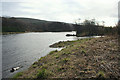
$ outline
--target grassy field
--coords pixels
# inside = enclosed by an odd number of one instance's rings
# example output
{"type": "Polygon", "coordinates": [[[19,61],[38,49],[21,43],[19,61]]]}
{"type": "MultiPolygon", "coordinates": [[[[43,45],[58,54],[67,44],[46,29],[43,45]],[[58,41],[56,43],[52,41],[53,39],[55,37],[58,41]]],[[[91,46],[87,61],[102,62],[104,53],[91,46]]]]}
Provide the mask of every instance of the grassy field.
{"type": "Polygon", "coordinates": [[[27,70],[23,72],[21,72],[15,75],[14,78],[116,78],[120,77],[119,69],[120,71],[120,69],[118,61],[119,61],[119,53],[118,38],[116,37],[112,37],[113,36],[109,37],[91,38],[90,38],[73,41],[68,41],[64,42],[62,41],[49,46],[54,48],[59,47],[64,47],[61,51],[57,51],[57,50],[50,52],[47,56],[43,57],[41,57],[38,61],[31,65],[31,67],[27,70]]]}

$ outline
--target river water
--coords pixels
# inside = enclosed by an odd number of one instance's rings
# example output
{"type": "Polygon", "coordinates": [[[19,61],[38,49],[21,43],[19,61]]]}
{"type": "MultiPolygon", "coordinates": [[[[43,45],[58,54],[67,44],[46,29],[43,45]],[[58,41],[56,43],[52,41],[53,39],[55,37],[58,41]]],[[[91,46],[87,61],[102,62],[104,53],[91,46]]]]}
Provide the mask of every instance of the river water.
{"type": "Polygon", "coordinates": [[[50,45],[57,42],[61,41],[65,41],[70,40],[68,41],[75,40],[83,38],[88,38],[86,37],[76,37],[74,36],[66,37],[66,34],[76,34],[76,32],[31,32],[29,33],[13,34],[5,35],[0,35],[0,37],[2,36],[2,38],[0,38],[0,43],[0,47],[2,47],[2,50],[0,50],[2,54],[0,54],[0,64],[2,63],[2,65],[0,65],[0,80],[2,78],[9,78],[16,74],[18,72],[25,70],[36,61],[42,57],[48,54],[49,52],[58,49],[56,50],[61,50],[58,48],[50,48],[49,45],[50,45]],[[10,72],[11,68],[15,67],[19,67],[17,66],[21,66],[23,67],[18,70],[12,73],[10,72]],[[2,75],[1,73],[2,71],[2,75]]]}
{"type": "MultiPolygon", "coordinates": [[[[66,37],[66,34],[75,34],[75,32],[54,32],[56,33],[48,32],[33,32],[29,33],[15,34],[3,35],[2,38],[2,42],[0,44],[2,44],[2,76],[3,78],[7,78],[12,76],[18,72],[25,70],[36,61],[41,57],[42,57],[48,54],[50,51],[55,50],[57,49],[55,48],[50,48],[49,45],[50,45],[57,42],[61,41],[74,40],[78,39],[78,38],[74,36],[68,37],[66,37]],[[19,70],[12,73],[10,73],[10,69],[13,67],[17,67],[18,66],[23,66],[23,67],[19,69],[19,70]]],[[[0,67],[1,69],[1,65],[0,67]]],[[[1,73],[0,75],[1,77],[1,73]]]]}

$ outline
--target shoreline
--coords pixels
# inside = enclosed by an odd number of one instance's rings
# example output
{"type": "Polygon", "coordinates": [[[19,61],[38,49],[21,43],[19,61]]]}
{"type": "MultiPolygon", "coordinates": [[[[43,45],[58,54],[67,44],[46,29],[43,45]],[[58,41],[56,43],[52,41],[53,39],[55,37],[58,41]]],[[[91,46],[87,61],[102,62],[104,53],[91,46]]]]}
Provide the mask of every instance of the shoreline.
{"type": "Polygon", "coordinates": [[[1,32],[0,35],[4,35],[15,34],[26,33],[28,32],[1,32]]]}
{"type": "MultiPolygon", "coordinates": [[[[10,34],[14,34],[27,33],[33,33],[28,31],[27,31],[25,32],[0,32],[0,35],[5,35],[10,34]]],[[[38,30],[39,33],[52,32],[52,33],[63,32],[75,32],[73,31],[59,31],[53,32],[55,31],[51,32],[53,31],[43,31],[39,32],[38,30]]],[[[37,33],[37,31],[35,32],[37,33]]]]}
{"type": "Polygon", "coordinates": [[[33,63],[28,70],[21,72],[17,73],[13,78],[93,78],[91,77],[96,78],[100,76],[100,75],[105,78],[110,78],[111,76],[117,78],[118,78],[118,74],[119,74],[117,70],[118,66],[118,62],[119,57],[117,57],[118,53],[116,48],[118,47],[117,42],[116,43],[117,39],[116,37],[102,37],[98,38],[89,38],[72,41],[62,41],[49,46],[55,48],[59,48],[66,47],[61,50],[62,51],[58,51],[56,50],[51,52],[47,55],[45,57],[41,57],[38,61],[33,63]],[[111,65],[116,65],[113,69],[113,67],[108,65],[108,63],[113,64],[111,65]],[[111,50],[113,54],[111,54],[111,50]],[[106,68],[111,68],[109,69],[106,68]],[[110,70],[111,69],[112,69],[112,71],[110,70]],[[104,67],[101,67],[102,66],[104,67]],[[110,67],[107,67],[108,66],[110,67]]]}

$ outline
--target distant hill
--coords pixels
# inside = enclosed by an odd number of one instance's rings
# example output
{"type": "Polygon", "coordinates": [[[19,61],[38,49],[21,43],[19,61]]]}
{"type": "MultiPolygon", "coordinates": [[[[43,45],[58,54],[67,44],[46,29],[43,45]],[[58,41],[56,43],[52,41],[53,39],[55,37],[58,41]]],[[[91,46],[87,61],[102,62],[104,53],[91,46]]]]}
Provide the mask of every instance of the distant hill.
{"type": "Polygon", "coordinates": [[[24,18],[10,17],[2,17],[2,32],[26,32],[24,31],[33,32],[60,32],[71,31],[75,30],[73,25],[68,23],[60,22],[48,21],[36,19],[28,18],[24,18]]]}

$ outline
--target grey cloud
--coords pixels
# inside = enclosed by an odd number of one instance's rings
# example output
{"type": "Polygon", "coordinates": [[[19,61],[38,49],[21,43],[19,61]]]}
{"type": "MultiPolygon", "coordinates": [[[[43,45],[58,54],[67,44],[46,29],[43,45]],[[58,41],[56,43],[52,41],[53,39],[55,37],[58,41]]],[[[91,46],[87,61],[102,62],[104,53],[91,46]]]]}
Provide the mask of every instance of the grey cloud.
{"type": "Polygon", "coordinates": [[[2,15],[15,16],[22,14],[20,10],[23,9],[18,5],[21,3],[15,2],[2,2],[2,15]]]}
{"type": "MultiPolygon", "coordinates": [[[[2,10],[3,14],[3,15],[14,16],[18,16],[29,17],[41,19],[52,20],[52,21],[56,20],[59,21],[72,22],[72,18],[74,20],[76,18],[81,18],[83,19],[87,17],[93,18],[93,17],[97,18],[96,17],[100,19],[101,20],[105,18],[103,17],[109,17],[109,19],[113,18],[117,19],[115,18],[117,14],[117,12],[116,14],[117,9],[113,7],[112,9],[113,4],[112,6],[111,4],[113,3],[107,3],[108,0],[103,4],[102,1],[98,0],[99,1],[92,0],[94,1],[90,0],[79,0],[81,1],[77,0],[58,0],[60,1],[55,0],[51,1],[53,0],[48,1],[50,0],[38,0],[38,1],[37,5],[35,2],[31,3],[25,2],[22,3],[18,2],[3,2],[2,10]],[[90,2],[87,2],[88,1],[90,2]]],[[[27,0],[23,0],[25,1],[27,0]]],[[[109,21],[108,19],[107,21],[109,21]]]]}

